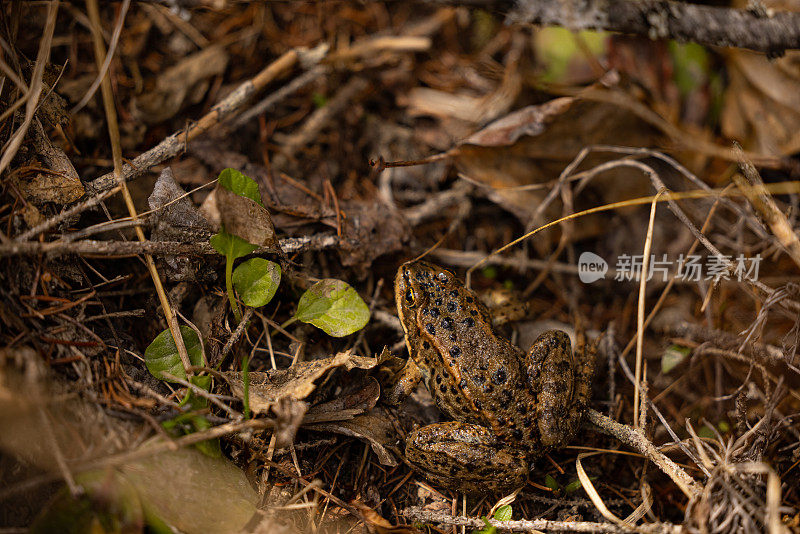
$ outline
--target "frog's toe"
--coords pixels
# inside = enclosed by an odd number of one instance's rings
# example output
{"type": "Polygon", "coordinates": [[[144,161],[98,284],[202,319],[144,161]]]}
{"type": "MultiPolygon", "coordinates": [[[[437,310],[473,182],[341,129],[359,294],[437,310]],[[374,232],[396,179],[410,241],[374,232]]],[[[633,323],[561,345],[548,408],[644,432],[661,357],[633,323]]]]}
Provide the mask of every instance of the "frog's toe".
{"type": "Polygon", "coordinates": [[[489,430],[480,426],[457,422],[449,422],[425,426],[411,433],[408,438],[405,451],[406,458],[417,470],[436,485],[469,493],[510,491],[525,484],[528,472],[528,463],[523,452],[498,442],[489,430]]]}

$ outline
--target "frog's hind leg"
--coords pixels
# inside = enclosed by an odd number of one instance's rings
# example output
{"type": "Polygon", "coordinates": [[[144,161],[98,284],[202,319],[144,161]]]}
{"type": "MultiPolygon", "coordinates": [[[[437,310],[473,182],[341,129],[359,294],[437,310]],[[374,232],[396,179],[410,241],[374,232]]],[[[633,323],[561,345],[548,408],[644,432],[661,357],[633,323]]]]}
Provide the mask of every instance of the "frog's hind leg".
{"type": "Polygon", "coordinates": [[[528,463],[523,452],[498,441],[496,437],[486,428],[478,425],[458,422],[445,422],[422,427],[409,434],[406,444],[405,458],[425,477],[439,486],[455,489],[469,493],[492,491],[506,491],[521,487],[526,482],[528,471],[528,463]]]}
{"type": "Polygon", "coordinates": [[[546,449],[556,449],[565,446],[577,432],[591,393],[591,377],[593,373],[593,357],[587,353],[585,339],[582,329],[576,332],[576,350],[573,354],[569,337],[565,332],[558,330],[550,330],[540,335],[532,346],[527,356],[527,373],[530,386],[537,395],[537,422],[541,443],[546,449]]]}

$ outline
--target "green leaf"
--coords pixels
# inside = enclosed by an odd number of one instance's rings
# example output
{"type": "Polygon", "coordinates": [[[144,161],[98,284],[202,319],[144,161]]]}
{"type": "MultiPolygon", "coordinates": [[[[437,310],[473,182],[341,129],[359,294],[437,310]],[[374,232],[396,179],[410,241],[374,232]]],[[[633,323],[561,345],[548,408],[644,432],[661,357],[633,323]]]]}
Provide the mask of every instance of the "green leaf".
{"type": "MultiPolygon", "coordinates": [[[[166,329],[157,336],[145,351],[145,363],[149,372],[158,379],[170,381],[160,373],[167,372],[173,376],[186,380],[186,373],[170,330],[166,329]]],[[[180,330],[191,364],[197,366],[203,365],[202,352],[199,336],[189,326],[181,325],[180,330]]]]}
{"type": "Polygon", "coordinates": [[[249,177],[234,169],[230,168],[226,168],[220,174],[218,178],[218,183],[230,191],[239,195],[250,199],[256,202],[263,207],[260,191],[257,183],[249,177]]]}
{"type": "Polygon", "coordinates": [[[697,432],[697,435],[702,438],[715,439],[716,435],[713,429],[707,425],[703,425],[697,432]]]}
{"type": "Polygon", "coordinates": [[[274,296],[280,283],[281,277],[281,268],[277,263],[261,258],[252,258],[239,265],[233,272],[232,278],[234,286],[241,300],[247,305],[253,307],[259,307],[268,304],[274,296]]]}
{"type": "Polygon", "coordinates": [[[220,232],[214,235],[210,239],[210,243],[212,247],[231,261],[251,253],[258,247],[239,237],[228,233],[223,228],[220,232]]]}
{"type": "Polygon", "coordinates": [[[721,433],[726,433],[730,431],[731,429],[730,425],[727,421],[721,420],[717,425],[717,427],[721,433]]]}
{"type": "Polygon", "coordinates": [[[693,91],[701,90],[708,81],[710,68],[709,68],[711,56],[704,46],[693,43],[679,43],[671,40],[668,45],[673,64],[673,78],[682,96],[685,97],[693,91]]]}
{"type": "Polygon", "coordinates": [[[496,510],[494,514],[494,519],[501,521],[507,521],[511,520],[513,511],[511,505],[503,505],[496,510]]]}
{"type": "Polygon", "coordinates": [[[491,525],[485,515],[484,517],[481,518],[485,525],[485,527],[475,532],[475,534],[497,534],[497,528],[491,525]]]}
{"type": "Polygon", "coordinates": [[[345,282],[334,279],[325,279],[316,283],[301,296],[294,318],[304,322],[312,324],[334,337],[342,337],[350,334],[364,327],[370,319],[370,313],[368,307],[353,288],[345,282]]]}
{"type": "Polygon", "coordinates": [[[554,491],[557,491],[561,489],[561,487],[557,481],[551,475],[547,474],[545,477],[545,486],[554,491]]]}
{"type": "MultiPolygon", "coordinates": [[[[186,395],[179,405],[182,407],[188,405],[193,410],[198,410],[206,408],[208,405],[208,401],[206,398],[196,394],[191,388],[189,388],[186,395]]],[[[210,391],[212,378],[208,375],[194,375],[189,380],[190,383],[206,391],[210,391]]]]}
{"type": "MultiPolygon", "coordinates": [[[[196,443],[195,446],[198,450],[207,456],[214,458],[221,458],[222,456],[220,443],[218,438],[214,438],[196,443]]],[[[204,417],[199,415],[194,415],[191,420],[195,432],[199,432],[207,430],[213,425],[204,417]]]]}
{"type": "Polygon", "coordinates": [[[689,348],[677,345],[673,345],[666,349],[662,356],[661,363],[661,369],[663,374],[667,374],[684,360],[690,352],[689,348]]]}
{"type": "Polygon", "coordinates": [[[315,107],[319,109],[325,107],[328,103],[328,98],[323,94],[318,92],[314,92],[312,96],[312,101],[315,107]]]}
{"type": "MultiPolygon", "coordinates": [[[[575,479],[565,486],[565,492],[568,494],[574,493],[576,491],[582,488],[582,484],[580,479],[575,479]]],[[[591,476],[588,478],[592,481],[597,480],[598,476],[591,476]]]]}
{"type": "Polygon", "coordinates": [[[586,30],[576,33],[566,28],[554,27],[545,27],[537,30],[535,35],[536,51],[540,64],[545,68],[541,76],[542,81],[550,83],[571,83],[571,79],[575,77],[572,73],[580,70],[587,62],[586,55],[587,51],[596,57],[601,57],[605,53],[606,33],[586,30]],[[578,37],[582,40],[588,50],[579,45],[578,37]]]}

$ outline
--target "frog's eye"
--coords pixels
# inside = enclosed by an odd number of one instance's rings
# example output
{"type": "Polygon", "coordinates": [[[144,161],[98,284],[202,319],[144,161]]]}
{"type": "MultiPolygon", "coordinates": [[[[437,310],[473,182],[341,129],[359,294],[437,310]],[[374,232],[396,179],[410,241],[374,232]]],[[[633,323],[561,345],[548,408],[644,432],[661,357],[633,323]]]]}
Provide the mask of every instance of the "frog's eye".
{"type": "Polygon", "coordinates": [[[405,293],[404,297],[407,303],[411,305],[415,304],[415,297],[412,289],[408,288],[405,293]]]}

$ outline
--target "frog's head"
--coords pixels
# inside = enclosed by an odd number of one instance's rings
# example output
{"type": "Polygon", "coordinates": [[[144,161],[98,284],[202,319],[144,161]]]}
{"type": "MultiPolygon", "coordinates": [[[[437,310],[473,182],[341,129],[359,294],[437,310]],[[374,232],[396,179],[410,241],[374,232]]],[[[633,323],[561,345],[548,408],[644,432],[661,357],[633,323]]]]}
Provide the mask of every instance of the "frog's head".
{"type": "Polygon", "coordinates": [[[442,292],[445,286],[457,282],[453,273],[441,267],[422,261],[412,261],[404,264],[399,268],[395,279],[395,292],[396,304],[400,320],[407,335],[416,331],[420,328],[417,323],[417,311],[438,294],[442,292]]]}

